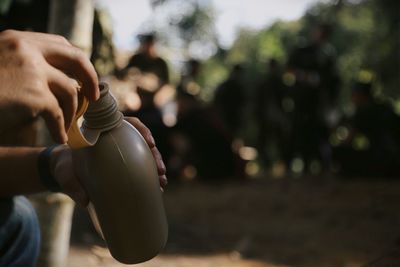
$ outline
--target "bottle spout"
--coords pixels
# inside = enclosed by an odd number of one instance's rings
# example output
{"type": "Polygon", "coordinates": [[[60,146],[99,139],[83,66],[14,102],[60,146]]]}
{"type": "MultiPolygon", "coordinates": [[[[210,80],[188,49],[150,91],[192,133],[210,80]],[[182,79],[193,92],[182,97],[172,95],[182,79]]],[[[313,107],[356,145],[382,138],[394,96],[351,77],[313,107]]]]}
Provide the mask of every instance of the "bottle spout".
{"type": "Polygon", "coordinates": [[[78,149],[91,146],[95,144],[101,132],[107,131],[119,125],[123,119],[122,113],[118,111],[117,103],[114,97],[111,95],[108,84],[104,83],[99,83],[100,97],[97,101],[88,103],[88,101],[83,94],[79,94],[79,107],[73,123],[68,133],[69,140],[68,141],[68,145],[73,149],[78,149]],[[78,119],[83,114],[84,120],[81,129],[78,125],[78,119]]]}
{"type": "Polygon", "coordinates": [[[100,92],[100,98],[94,102],[90,102],[88,108],[83,116],[84,118],[83,127],[90,129],[104,131],[110,130],[120,124],[123,118],[122,113],[118,111],[117,103],[115,99],[111,94],[107,83],[103,82],[99,84],[100,92]]]}

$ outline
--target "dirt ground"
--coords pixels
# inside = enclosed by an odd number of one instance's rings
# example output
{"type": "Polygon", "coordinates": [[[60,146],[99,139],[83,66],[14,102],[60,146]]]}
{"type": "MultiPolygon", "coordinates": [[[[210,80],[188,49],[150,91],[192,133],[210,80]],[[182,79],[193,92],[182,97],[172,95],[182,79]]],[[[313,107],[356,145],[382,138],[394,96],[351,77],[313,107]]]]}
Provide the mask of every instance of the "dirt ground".
{"type": "MultiPolygon", "coordinates": [[[[256,179],[240,182],[206,183],[193,182],[169,185],[165,193],[165,202],[169,223],[169,240],[163,252],[153,260],[136,266],[151,267],[160,266],[195,267],[307,267],[400,266],[400,181],[379,179],[355,179],[319,178],[256,179]]],[[[104,267],[125,266],[112,259],[103,243],[94,232],[85,211],[76,209],[72,231],[72,242],[69,259],[68,267],[104,267]]]]}

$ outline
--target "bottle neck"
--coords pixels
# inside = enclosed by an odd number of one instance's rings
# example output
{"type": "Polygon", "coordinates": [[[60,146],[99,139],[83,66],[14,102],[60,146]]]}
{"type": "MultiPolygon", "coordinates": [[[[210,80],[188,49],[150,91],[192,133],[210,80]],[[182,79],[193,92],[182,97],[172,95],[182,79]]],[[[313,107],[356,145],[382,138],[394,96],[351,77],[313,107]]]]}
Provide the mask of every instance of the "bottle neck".
{"type": "Polygon", "coordinates": [[[108,84],[104,83],[99,83],[100,93],[100,98],[94,102],[90,102],[88,108],[83,117],[84,117],[83,127],[89,129],[94,129],[104,131],[110,130],[120,124],[123,118],[122,113],[118,111],[118,107],[115,98],[111,95],[108,84]]]}

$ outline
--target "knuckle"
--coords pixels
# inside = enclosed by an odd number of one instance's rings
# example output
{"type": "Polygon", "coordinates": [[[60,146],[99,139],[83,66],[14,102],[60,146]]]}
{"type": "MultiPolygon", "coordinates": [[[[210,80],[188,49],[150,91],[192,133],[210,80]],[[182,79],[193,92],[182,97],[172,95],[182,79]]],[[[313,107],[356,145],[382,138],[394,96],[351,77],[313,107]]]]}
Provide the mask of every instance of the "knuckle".
{"type": "Polygon", "coordinates": [[[36,95],[42,95],[45,87],[47,86],[46,82],[43,80],[41,76],[35,73],[31,73],[30,78],[29,85],[31,88],[31,92],[36,95]]]}
{"type": "Polygon", "coordinates": [[[60,42],[61,43],[68,45],[70,45],[70,43],[64,36],[58,35],[53,35],[55,39],[56,40],[60,42]]]}
{"type": "Polygon", "coordinates": [[[20,53],[21,57],[20,62],[21,67],[25,68],[27,70],[32,72],[36,76],[41,76],[43,72],[43,67],[42,63],[40,59],[34,56],[25,56],[26,52],[23,50],[21,50],[20,53]]]}
{"type": "Polygon", "coordinates": [[[62,111],[56,99],[52,100],[54,99],[48,97],[47,100],[43,99],[44,110],[48,113],[51,118],[56,121],[61,121],[63,118],[62,111]]]}
{"type": "Polygon", "coordinates": [[[8,39],[11,38],[15,38],[16,35],[18,35],[18,31],[10,29],[9,29],[2,31],[0,34],[1,37],[4,38],[8,39]]]}
{"type": "Polygon", "coordinates": [[[26,36],[22,34],[18,31],[12,30],[8,30],[1,32],[1,38],[4,44],[3,48],[7,49],[8,52],[18,56],[18,54],[20,58],[28,57],[33,54],[32,53],[32,47],[30,47],[29,40],[26,36]]]}
{"type": "Polygon", "coordinates": [[[72,50],[71,48],[72,58],[77,64],[84,65],[87,60],[88,60],[85,53],[80,49],[75,47],[72,50]]]}
{"type": "Polygon", "coordinates": [[[14,31],[10,33],[6,33],[4,36],[5,41],[7,45],[8,50],[13,51],[21,52],[25,50],[26,50],[27,43],[25,39],[20,37],[19,34],[14,31]]]}

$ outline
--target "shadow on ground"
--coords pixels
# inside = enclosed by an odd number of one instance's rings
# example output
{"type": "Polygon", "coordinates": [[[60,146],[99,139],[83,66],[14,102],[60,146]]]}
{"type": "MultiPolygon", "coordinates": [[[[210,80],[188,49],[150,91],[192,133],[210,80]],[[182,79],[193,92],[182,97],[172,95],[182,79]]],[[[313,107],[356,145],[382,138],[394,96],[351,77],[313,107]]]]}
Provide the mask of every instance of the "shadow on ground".
{"type": "MultiPolygon", "coordinates": [[[[169,241],[157,263],[166,266],[234,266],[258,266],[332,267],[369,266],[400,266],[400,208],[400,181],[393,180],[373,179],[368,180],[360,179],[347,180],[332,178],[308,179],[304,178],[278,180],[260,179],[243,182],[232,182],[207,184],[195,182],[169,185],[165,193],[165,202],[170,228],[169,241]],[[191,264],[183,262],[186,256],[199,261],[191,264]],[[221,257],[232,263],[225,265],[219,261],[221,257]]],[[[99,259],[99,251],[104,244],[96,235],[85,211],[76,209],[72,231],[72,250],[75,254],[86,253],[96,254],[99,259]]],[[[103,266],[118,266],[116,265],[99,265],[103,266]]]]}

